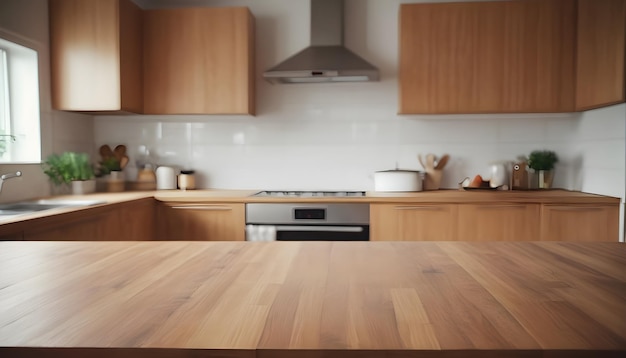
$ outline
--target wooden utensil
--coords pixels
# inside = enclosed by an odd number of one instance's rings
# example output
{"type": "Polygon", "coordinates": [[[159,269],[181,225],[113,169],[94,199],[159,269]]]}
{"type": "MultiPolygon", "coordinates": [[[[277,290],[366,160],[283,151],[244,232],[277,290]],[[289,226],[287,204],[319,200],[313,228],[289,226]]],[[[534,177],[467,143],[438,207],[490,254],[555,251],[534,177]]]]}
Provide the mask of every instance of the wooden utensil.
{"type": "Polygon", "coordinates": [[[129,161],[129,157],[126,155],[125,155],[121,157],[120,162],[120,169],[122,169],[123,170],[128,163],[129,161]]]}
{"type": "Polygon", "coordinates": [[[103,160],[109,159],[110,158],[114,156],[114,154],[109,145],[102,145],[99,149],[99,153],[101,156],[103,160]]]}
{"type": "Polygon", "coordinates": [[[127,149],[125,145],[119,145],[115,147],[114,152],[115,157],[121,162],[122,158],[126,155],[126,151],[127,149]]]}
{"type": "Polygon", "coordinates": [[[445,167],[449,160],[449,155],[445,153],[437,163],[435,167],[436,170],[441,170],[445,167]]]}
{"type": "MultiPolygon", "coordinates": [[[[435,155],[430,153],[423,158],[419,153],[417,158],[424,169],[426,174],[423,184],[423,190],[435,190],[439,189],[440,184],[442,177],[442,170],[436,168],[435,159],[435,155]]],[[[445,159],[443,164],[437,162],[437,166],[445,166],[448,159],[445,159]]],[[[445,156],[442,157],[442,161],[445,156]]]]}
{"type": "Polygon", "coordinates": [[[426,169],[426,166],[421,154],[418,154],[418,160],[423,168],[426,169]]]}
{"type": "Polygon", "coordinates": [[[435,155],[431,153],[430,153],[426,155],[426,159],[427,169],[435,169],[435,155]]]}

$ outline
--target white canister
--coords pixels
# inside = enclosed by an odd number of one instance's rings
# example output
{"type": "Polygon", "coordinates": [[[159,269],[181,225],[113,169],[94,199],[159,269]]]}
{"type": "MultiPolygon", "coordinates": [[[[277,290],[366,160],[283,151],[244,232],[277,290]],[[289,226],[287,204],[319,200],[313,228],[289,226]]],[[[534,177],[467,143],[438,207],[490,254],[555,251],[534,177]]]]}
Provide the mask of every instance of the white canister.
{"type": "Polygon", "coordinates": [[[174,168],[165,166],[161,166],[156,169],[155,175],[156,173],[156,186],[157,190],[164,190],[175,189],[177,188],[176,179],[176,174],[174,168]]]}
{"type": "Polygon", "coordinates": [[[424,177],[424,173],[419,171],[395,169],[397,170],[391,170],[375,172],[374,178],[375,184],[375,191],[388,192],[409,192],[422,191],[422,186],[424,177]]]}

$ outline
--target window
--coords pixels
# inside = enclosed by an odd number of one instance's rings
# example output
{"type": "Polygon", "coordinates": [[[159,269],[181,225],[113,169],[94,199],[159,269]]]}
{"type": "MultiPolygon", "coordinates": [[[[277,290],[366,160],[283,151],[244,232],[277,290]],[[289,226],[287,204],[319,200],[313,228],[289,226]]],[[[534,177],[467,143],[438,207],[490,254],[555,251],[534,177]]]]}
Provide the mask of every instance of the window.
{"type": "Polygon", "coordinates": [[[7,51],[1,48],[0,49],[0,158],[3,158],[8,149],[7,146],[15,139],[11,133],[10,120],[10,106],[9,95],[8,78],[7,55],[7,51]]]}
{"type": "Polygon", "coordinates": [[[0,163],[33,163],[41,161],[41,146],[39,92],[39,74],[38,53],[33,49],[5,39],[4,33],[0,30],[0,163]]]}

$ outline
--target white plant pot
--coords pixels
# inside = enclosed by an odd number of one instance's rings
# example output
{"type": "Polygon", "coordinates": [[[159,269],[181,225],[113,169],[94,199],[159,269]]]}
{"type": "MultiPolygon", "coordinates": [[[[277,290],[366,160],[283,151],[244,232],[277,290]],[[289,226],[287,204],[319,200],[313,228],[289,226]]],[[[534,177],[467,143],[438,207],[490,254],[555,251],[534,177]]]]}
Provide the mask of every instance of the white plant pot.
{"type": "Polygon", "coordinates": [[[96,181],[94,180],[88,180],[84,181],[72,181],[71,184],[72,194],[77,195],[82,195],[92,193],[96,191],[96,181]]]}

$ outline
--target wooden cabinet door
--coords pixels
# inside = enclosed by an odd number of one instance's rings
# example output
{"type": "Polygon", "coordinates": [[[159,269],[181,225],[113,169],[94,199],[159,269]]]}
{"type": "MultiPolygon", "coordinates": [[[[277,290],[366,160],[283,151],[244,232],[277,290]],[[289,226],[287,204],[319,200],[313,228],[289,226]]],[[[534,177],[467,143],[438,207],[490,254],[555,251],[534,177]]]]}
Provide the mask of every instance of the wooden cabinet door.
{"type": "Polygon", "coordinates": [[[23,232],[19,231],[20,232],[8,233],[4,233],[0,235],[0,241],[19,241],[23,240],[23,232]]]}
{"type": "Polygon", "coordinates": [[[155,235],[156,205],[154,198],[147,198],[139,200],[125,203],[116,204],[112,206],[109,214],[99,225],[99,240],[114,241],[148,241],[157,239],[155,235]]]}
{"type": "Polygon", "coordinates": [[[103,213],[93,214],[86,212],[67,214],[56,220],[53,218],[39,219],[37,223],[24,231],[24,240],[31,241],[98,241],[102,239],[105,230],[108,217],[111,213],[107,211],[103,213]]]}
{"type": "Polygon", "coordinates": [[[540,204],[520,204],[512,203],[510,204],[460,204],[458,207],[458,214],[457,237],[459,241],[531,241],[540,239],[540,204]]]}
{"type": "Polygon", "coordinates": [[[139,113],[143,110],[142,75],[142,10],[129,0],[51,0],[49,4],[50,26],[52,104],[54,109],[74,111],[126,111],[139,113]]]}
{"type": "Polygon", "coordinates": [[[35,241],[134,241],[155,240],[154,224],[155,220],[155,203],[153,198],[147,198],[139,200],[93,208],[89,208],[79,211],[36,219],[33,224],[24,229],[24,240],[35,241]]]}
{"type": "Polygon", "coordinates": [[[575,0],[527,0],[514,1],[402,4],[400,10],[399,99],[399,114],[424,113],[563,112],[572,111],[574,107],[574,78],[575,0]]]}
{"type": "Polygon", "coordinates": [[[170,203],[159,203],[157,214],[157,235],[160,240],[216,241],[245,241],[245,204],[210,204],[170,203]]]}
{"type": "Polygon", "coordinates": [[[576,110],[580,111],[625,101],[624,83],[625,79],[624,69],[625,65],[626,25],[626,0],[578,0],[577,52],[576,85],[576,110]]]}
{"type": "Polygon", "coordinates": [[[252,16],[248,8],[223,7],[221,8],[194,8],[150,10],[145,13],[144,40],[144,99],[145,103],[144,112],[148,114],[254,114],[254,25],[252,16]]]}
{"type": "Polygon", "coordinates": [[[611,206],[607,205],[552,205],[544,204],[541,210],[541,240],[546,241],[618,241],[619,237],[619,206],[615,205],[611,206]]]}
{"type": "Polygon", "coordinates": [[[457,205],[452,204],[370,204],[370,240],[375,241],[445,241],[456,240],[455,226],[457,217],[457,205]]]}

